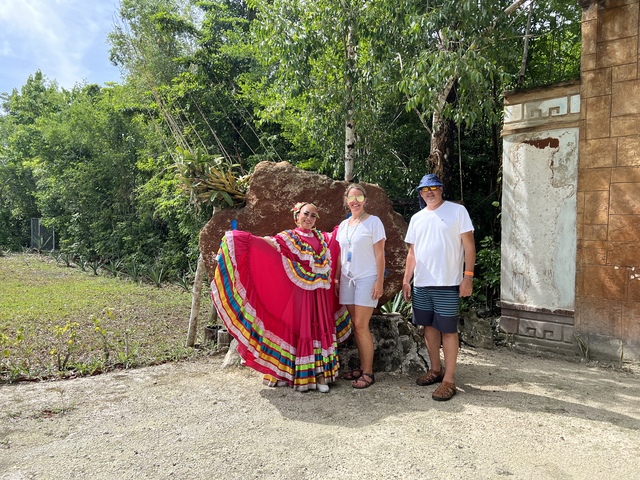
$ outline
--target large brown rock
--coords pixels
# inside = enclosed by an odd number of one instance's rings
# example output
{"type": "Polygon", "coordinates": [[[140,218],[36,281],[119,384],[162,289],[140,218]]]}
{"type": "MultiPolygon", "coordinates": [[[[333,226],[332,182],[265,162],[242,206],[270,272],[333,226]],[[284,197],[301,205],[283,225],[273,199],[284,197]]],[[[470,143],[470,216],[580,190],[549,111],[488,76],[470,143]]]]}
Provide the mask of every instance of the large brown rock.
{"type": "MultiPolygon", "coordinates": [[[[232,220],[237,220],[237,229],[247,231],[259,236],[272,235],[280,231],[296,227],[290,210],[297,201],[313,202],[318,208],[320,217],[316,225],[321,231],[330,231],[346,217],[348,209],[343,202],[343,194],[348,183],[343,181],[335,181],[325,176],[298,169],[287,162],[262,162],[255,167],[246,197],[246,206],[240,209],[225,209],[215,213],[201,232],[199,243],[209,277],[213,277],[215,266],[215,258],[224,232],[230,229],[232,220]]],[[[386,266],[388,274],[385,280],[385,293],[378,305],[383,305],[401,289],[407,247],[404,241],[407,225],[401,215],[393,211],[392,205],[384,190],[376,185],[363,183],[367,193],[366,211],[380,218],[385,228],[387,238],[385,248],[386,266]]]]}

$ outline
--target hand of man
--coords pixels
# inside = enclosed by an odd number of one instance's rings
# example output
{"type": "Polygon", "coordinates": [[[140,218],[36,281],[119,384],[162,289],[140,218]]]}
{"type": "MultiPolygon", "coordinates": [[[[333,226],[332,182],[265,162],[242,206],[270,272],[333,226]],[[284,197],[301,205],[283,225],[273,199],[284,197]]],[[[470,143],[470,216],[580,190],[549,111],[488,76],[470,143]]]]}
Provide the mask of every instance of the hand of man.
{"type": "Polygon", "coordinates": [[[467,297],[471,295],[473,287],[473,279],[468,277],[464,277],[461,284],[460,285],[459,292],[459,296],[462,297],[467,297]]]}
{"type": "Polygon", "coordinates": [[[411,285],[408,283],[404,283],[402,286],[402,290],[404,299],[406,302],[409,302],[411,297],[411,285]]]}

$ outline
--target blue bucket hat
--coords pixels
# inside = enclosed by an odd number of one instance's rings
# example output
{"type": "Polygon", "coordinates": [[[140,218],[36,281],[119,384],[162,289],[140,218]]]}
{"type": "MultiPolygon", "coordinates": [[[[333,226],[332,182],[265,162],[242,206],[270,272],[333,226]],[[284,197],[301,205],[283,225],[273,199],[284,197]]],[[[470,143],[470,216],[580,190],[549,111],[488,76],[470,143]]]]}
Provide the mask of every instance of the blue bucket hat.
{"type": "Polygon", "coordinates": [[[416,189],[418,196],[420,208],[422,209],[426,207],[426,204],[422,198],[420,194],[420,190],[424,187],[431,186],[439,186],[444,187],[444,186],[436,174],[426,174],[421,180],[419,185],[416,189]]]}

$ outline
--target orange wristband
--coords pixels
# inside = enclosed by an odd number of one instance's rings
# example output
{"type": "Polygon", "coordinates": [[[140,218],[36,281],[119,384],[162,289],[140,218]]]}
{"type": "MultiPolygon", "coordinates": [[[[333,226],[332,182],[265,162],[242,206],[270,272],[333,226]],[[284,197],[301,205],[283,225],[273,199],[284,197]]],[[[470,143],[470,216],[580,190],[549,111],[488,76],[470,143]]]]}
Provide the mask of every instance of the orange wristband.
{"type": "Polygon", "coordinates": [[[469,276],[474,277],[474,272],[470,271],[464,271],[464,275],[465,275],[469,276]]]}

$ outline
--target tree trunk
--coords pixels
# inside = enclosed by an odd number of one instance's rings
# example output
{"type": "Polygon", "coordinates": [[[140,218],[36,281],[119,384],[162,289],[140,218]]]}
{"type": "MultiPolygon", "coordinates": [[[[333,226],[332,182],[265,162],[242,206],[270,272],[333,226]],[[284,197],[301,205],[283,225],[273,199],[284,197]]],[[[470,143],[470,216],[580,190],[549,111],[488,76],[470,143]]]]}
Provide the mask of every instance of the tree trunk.
{"type": "Polygon", "coordinates": [[[353,182],[353,171],[356,139],[354,117],[353,79],[353,74],[355,67],[355,50],[353,34],[353,27],[349,25],[346,39],[345,52],[347,68],[345,79],[345,83],[347,106],[345,125],[345,156],[344,160],[345,164],[345,181],[349,182],[353,182]]]}
{"type": "Polygon", "coordinates": [[[353,182],[354,153],[355,151],[355,131],[353,117],[353,109],[350,109],[347,114],[347,118],[345,124],[345,181],[349,182],[353,182]]]}
{"type": "Polygon", "coordinates": [[[434,112],[433,117],[433,132],[431,138],[431,145],[429,158],[428,160],[430,172],[436,174],[440,178],[444,185],[451,185],[453,177],[455,125],[453,121],[443,119],[438,112],[434,112]]]}
{"type": "Polygon", "coordinates": [[[192,303],[187,339],[187,347],[193,347],[195,343],[197,329],[200,309],[200,302],[202,294],[202,281],[205,271],[205,264],[201,253],[198,259],[195,277],[192,289],[192,303]]]}
{"type": "Polygon", "coordinates": [[[451,103],[455,102],[455,82],[451,82],[440,95],[437,107],[434,111],[432,118],[432,129],[430,151],[428,162],[428,167],[431,173],[435,173],[445,185],[450,185],[453,178],[453,159],[455,131],[456,131],[454,122],[443,118],[441,113],[447,103],[451,103]]]}
{"type": "Polygon", "coordinates": [[[520,71],[519,71],[517,84],[518,88],[521,88],[524,78],[526,71],[528,57],[529,45],[530,31],[532,22],[533,6],[533,1],[529,7],[528,19],[524,38],[523,55],[520,71]]]}
{"type": "MultiPolygon", "coordinates": [[[[454,123],[443,118],[441,113],[447,103],[454,103],[456,98],[455,91],[456,79],[451,79],[438,98],[438,104],[434,110],[432,118],[432,127],[430,153],[427,166],[431,173],[436,173],[445,185],[451,185],[454,170],[453,163],[454,156],[453,155],[454,141],[456,129],[454,123]]],[[[504,11],[507,17],[516,11],[526,0],[514,0],[504,11]]],[[[445,45],[440,44],[438,48],[442,49],[446,49],[445,45]]]]}

